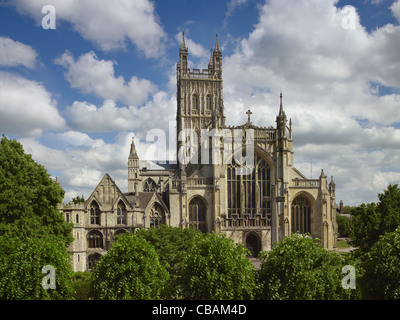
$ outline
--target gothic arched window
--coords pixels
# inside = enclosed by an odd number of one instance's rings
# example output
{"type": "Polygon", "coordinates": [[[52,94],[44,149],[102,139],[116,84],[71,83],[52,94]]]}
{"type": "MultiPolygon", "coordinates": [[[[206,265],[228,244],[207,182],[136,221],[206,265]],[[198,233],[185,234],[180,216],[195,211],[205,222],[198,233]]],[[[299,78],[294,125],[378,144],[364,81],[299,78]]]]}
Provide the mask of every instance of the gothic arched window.
{"type": "Polygon", "coordinates": [[[194,94],[192,98],[192,108],[195,109],[199,109],[199,96],[196,94],[194,94]]]}
{"type": "Polygon", "coordinates": [[[207,95],[206,98],[206,110],[209,111],[212,109],[212,104],[211,95],[207,95]]]}
{"type": "Polygon", "coordinates": [[[156,191],[157,187],[155,181],[150,178],[149,178],[145,181],[143,189],[143,192],[152,192],[156,191]]]}
{"type": "Polygon", "coordinates": [[[89,232],[88,237],[88,248],[103,248],[103,236],[101,232],[97,230],[93,230],[89,232]]]}
{"type": "Polygon", "coordinates": [[[306,233],[311,233],[311,204],[308,198],[304,196],[298,196],[292,201],[291,211],[292,233],[298,232],[303,234],[306,233]]]}
{"type": "Polygon", "coordinates": [[[90,224],[100,225],[100,210],[98,204],[94,201],[93,201],[90,208],[90,224]]]}
{"type": "Polygon", "coordinates": [[[117,224],[126,224],[126,208],[125,204],[121,201],[118,203],[117,212],[117,224]]]}
{"type": "Polygon", "coordinates": [[[255,155],[254,160],[254,165],[252,166],[246,164],[242,166],[236,164],[234,158],[231,164],[227,166],[227,186],[228,214],[228,220],[235,223],[236,226],[268,226],[271,218],[271,170],[265,159],[255,155]]]}
{"type": "Polygon", "coordinates": [[[193,226],[199,230],[203,232],[206,232],[206,207],[204,203],[200,198],[196,197],[196,198],[192,199],[189,204],[189,225],[193,226]]]}
{"type": "Polygon", "coordinates": [[[157,228],[159,228],[161,224],[164,224],[165,222],[165,214],[163,208],[157,203],[155,203],[150,211],[150,227],[157,228]]]}

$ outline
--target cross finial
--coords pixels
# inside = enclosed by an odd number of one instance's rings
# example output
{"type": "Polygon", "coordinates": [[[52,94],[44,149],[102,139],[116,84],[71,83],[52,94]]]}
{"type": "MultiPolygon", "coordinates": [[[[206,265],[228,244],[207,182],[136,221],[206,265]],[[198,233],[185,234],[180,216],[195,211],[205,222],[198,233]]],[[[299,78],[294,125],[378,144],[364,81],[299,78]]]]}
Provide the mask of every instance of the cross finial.
{"type": "Polygon", "coordinates": [[[248,116],[248,123],[250,123],[250,118],[252,113],[249,109],[246,113],[248,116]]]}

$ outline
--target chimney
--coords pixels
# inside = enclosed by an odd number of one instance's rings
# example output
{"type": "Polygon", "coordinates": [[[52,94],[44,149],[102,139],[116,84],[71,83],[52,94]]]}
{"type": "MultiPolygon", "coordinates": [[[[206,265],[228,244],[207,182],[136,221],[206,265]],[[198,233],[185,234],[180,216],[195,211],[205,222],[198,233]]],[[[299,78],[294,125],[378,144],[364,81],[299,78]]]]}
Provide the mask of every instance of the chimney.
{"type": "Polygon", "coordinates": [[[340,214],[343,215],[344,214],[343,205],[343,200],[340,200],[340,214]]]}

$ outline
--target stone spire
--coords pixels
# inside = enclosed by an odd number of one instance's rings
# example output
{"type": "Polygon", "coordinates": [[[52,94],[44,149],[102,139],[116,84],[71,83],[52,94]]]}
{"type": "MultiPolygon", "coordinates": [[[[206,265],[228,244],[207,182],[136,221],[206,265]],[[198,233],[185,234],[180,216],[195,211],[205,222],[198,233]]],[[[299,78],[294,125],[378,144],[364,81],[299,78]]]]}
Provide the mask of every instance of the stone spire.
{"type": "Polygon", "coordinates": [[[216,43],[214,51],[216,52],[220,52],[219,43],[218,38],[218,34],[216,34],[216,43]]]}
{"type": "Polygon", "coordinates": [[[139,159],[138,155],[137,154],[134,141],[134,137],[132,137],[132,141],[131,145],[130,152],[128,159],[139,159]]]}
{"type": "Polygon", "coordinates": [[[187,48],[185,44],[184,30],[182,33],[182,40],[181,49],[183,50],[187,50],[187,48]]]}

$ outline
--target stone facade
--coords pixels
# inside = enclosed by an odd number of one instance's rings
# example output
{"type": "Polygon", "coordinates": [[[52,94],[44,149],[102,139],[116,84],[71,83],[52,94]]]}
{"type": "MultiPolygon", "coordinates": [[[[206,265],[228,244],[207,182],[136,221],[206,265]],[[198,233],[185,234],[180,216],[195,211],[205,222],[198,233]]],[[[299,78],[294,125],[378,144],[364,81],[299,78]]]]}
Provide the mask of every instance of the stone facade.
{"type": "Polygon", "coordinates": [[[128,159],[128,193],[122,192],[107,173],[84,204],[72,205],[61,204],[59,208],[64,214],[66,219],[74,224],[73,235],[75,240],[69,247],[75,271],[89,270],[100,256],[106,253],[120,232],[134,232],[138,228],[152,228],[163,224],[184,228],[192,226],[204,232],[221,233],[248,248],[254,257],[261,251],[271,249],[272,244],[295,232],[308,233],[313,237],[320,239],[325,248],[335,251],[337,234],[335,195],[335,185],[332,177],[329,184],[323,170],[319,179],[309,179],[294,167],[294,157],[291,119],[287,119],[283,106],[282,93],[275,127],[258,127],[251,122],[251,111],[247,111],[248,121],[241,126],[229,127],[225,125],[222,72],[222,56],[217,37],[215,49],[211,51],[208,69],[189,69],[188,62],[189,51],[183,37],[177,68],[177,141],[178,163],[157,163],[139,159],[133,139],[128,159]]]}

